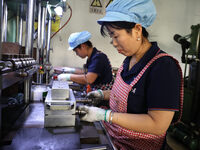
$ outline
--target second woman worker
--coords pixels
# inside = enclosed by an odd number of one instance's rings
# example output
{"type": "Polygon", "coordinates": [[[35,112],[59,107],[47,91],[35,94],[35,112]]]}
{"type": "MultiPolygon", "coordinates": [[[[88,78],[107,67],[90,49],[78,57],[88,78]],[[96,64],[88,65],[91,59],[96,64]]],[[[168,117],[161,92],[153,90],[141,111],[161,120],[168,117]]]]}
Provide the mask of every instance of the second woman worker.
{"type": "Polygon", "coordinates": [[[92,85],[92,87],[96,88],[100,88],[107,87],[107,88],[111,87],[113,78],[112,75],[112,68],[109,60],[107,56],[102,52],[93,47],[91,40],[90,42],[91,35],[92,34],[87,31],[81,31],[83,32],[78,32],[72,33],[69,37],[68,41],[69,45],[69,50],[73,50],[76,54],[77,55],[82,58],[86,58],[87,56],[87,61],[83,69],[73,68],[64,67],[64,71],[70,73],[63,73],[59,75],[58,76],[58,80],[70,80],[77,83],[82,84],[88,84],[92,85]]]}

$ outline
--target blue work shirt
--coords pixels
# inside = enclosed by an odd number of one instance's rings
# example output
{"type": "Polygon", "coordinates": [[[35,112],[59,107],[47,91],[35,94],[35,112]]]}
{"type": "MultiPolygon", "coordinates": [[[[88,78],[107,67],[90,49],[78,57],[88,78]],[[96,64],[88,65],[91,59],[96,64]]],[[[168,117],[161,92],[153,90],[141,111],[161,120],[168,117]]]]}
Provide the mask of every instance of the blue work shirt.
{"type": "MultiPolygon", "coordinates": [[[[132,89],[128,96],[127,113],[134,113],[139,114],[146,113],[150,110],[167,110],[178,111],[180,102],[180,73],[177,64],[171,57],[165,56],[156,60],[146,71],[141,78],[137,83],[132,89]]],[[[140,60],[138,63],[136,63],[129,71],[129,64],[131,57],[127,57],[124,61],[123,68],[121,75],[124,81],[129,85],[133,80],[145,66],[157,53],[160,49],[160,53],[165,53],[158,47],[156,42],[152,42],[152,46],[151,47],[140,60]]]]}
{"type": "Polygon", "coordinates": [[[86,67],[88,72],[92,72],[98,74],[98,76],[94,83],[92,84],[94,85],[110,83],[112,80],[112,68],[110,62],[108,58],[105,54],[98,50],[97,50],[94,46],[93,51],[90,58],[88,60],[87,58],[86,67]]]}

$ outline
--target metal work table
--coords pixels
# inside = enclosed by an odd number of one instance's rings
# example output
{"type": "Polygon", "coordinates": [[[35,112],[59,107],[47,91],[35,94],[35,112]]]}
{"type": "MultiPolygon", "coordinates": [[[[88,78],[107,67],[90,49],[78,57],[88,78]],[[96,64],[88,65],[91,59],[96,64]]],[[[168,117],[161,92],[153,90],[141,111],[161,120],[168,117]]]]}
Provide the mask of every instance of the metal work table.
{"type": "Polygon", "coordinates": [[[112,150],[114,149],[111,142],[102,125],[100,122],[91,123],[85,122],[80,122],[79,118],[80,117],[76,116],[76,120],[75,127],[44,127],[44,102],[35,102],[30,104],[29,104],[23,113],[17,121],[9,135],[4,138],[5,142],[9,143],[9,145],[4,145],[0,147],[0,149],[5,150],[28,150],[26,149],[35,150],[62,150],[85,149],[83,150],[96,149],[101,150],[105,149],[112,150]]]}

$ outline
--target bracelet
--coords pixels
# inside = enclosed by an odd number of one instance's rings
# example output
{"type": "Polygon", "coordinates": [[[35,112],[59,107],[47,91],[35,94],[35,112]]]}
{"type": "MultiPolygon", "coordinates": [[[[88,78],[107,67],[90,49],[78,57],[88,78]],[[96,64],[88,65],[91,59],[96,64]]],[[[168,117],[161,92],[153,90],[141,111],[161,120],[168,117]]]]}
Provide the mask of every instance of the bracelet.
{"type": "Polygon", "coordinates": [[[102,98],[103,100],[104,98],[104,94],[103,96],[102,90],[98,89],[100,90],[97,90],[101,96],[102,98]]]}
{"type": "Polygon", "coordinates": [[[111,111],[109,123],[112,124],[112,121],[114,113],[115,112],[111,111]]]}
{"type": "Polygon", "coordinates": [[[105,110],[104,122],[105,120],[106,122],[106,114],[108,110],[105,110]]]}

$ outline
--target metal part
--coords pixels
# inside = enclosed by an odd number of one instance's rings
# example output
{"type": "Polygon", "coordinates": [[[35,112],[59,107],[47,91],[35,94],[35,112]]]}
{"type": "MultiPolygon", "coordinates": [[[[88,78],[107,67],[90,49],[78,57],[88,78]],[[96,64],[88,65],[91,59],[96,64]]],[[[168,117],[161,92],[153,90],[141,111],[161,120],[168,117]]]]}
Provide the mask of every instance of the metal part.
{"type": "Polygon", "coordinates": [[[42,15],[41,30],[41,59],[40,57],[41,61],[41,65],[42,64],[44,63],[44,59],[43,61],[44,57],[44,52],[45,44],[46,30],[46,20],[47,8],[46,7],[42,7],[42,15]]]}
{"type": "Polygon", "coordinates": [[[55,100],[55,99],[58,100],[65,100],[69,99],[69,86],[67,81],[53,81],[53,84],[51,92],[51,98],[55,100]]]}
{"type": "MultiPolygon", "coordinates": [[[[49,127],[66,126],[75,126],[75,118],[76,102],[74,95],[72,90],[70,88],[69,93],[69,98],[68,100],[64,99],[52,99],[52,90],[49,90],[45,100],[45,120],[45,124],[44,122],[45,127],[49,127]]],[[[54,98],[56,98],[55,95],[54,98]]],[[[65,84],[67,84],[66,82],[65,84]]],[[[54,85],[54,82],[53,83],[54,85]]]]}
{"type": "MultiPolygon", "coordinates": [[[[38,34],[37,38],[38,36],[37,41],[37,53],[36,60],[39,64],[40,66],[41,62],[41,58],[40,60],[41,56],[41,1],[39,1],[38,4],[38,19],[37,34],[38,34]]],[[[37,72],[37,83],[41,84],[42,83],[40,74],[41,73],[37,72]]]]}
{"type": "Polygon", "coordinates": [[[51,34],[50,36],[51,32],[51,12],[48,12],[48,28],[47,32],[48,30],[47,35],[47,44],[46,48],[47,46],[46,51],[46,64],[49,64],[49,56],[50,46],[50,42],[51,34]]]}
{"type": "MultiPolygon", "coordinates": [[[[26,34],[25,50],[25,54],[30,55],[32,57],[33,53],[32,55],[33,43],[33,31],[34,27],[33,29],[34,17],[34,8],[36,1],[34,0],[27,0],[27,17],[26,34]]],[[[31,79],[26,79],[24,83],[25,104],[26,102],[27,104],[30,100],[31,86],[31,79]]]]}
{"type": "Polygon", "coordinates": [[[35,0],[27,0],[27,5],[28,3],[27,8],[28,12],[27,13],[27,18],[26,23],[27,21],[26,28],[26,39],[25,48],[25,52],[26,54],[31,56],[32,57],[33,41],[33,31],[34,27],[33,29],[34,25],[33,27],[34,19],[34,12],[35,0]]]}
{"type": "Polygon", "coordinates": [[[88,148],[80,149],[81,150],[107,150],[107,147],[105,146],[97,146],[95,147],[88,148]]]}
{"type": "Polygon", "coordinates": [[[71,114],[74,115],[84,115],[88,113],[86,112],[84,112],[86,111],[76,109],[75,114],[71,114]]]}
{"type": "Polygon", "coordinates": [[[6,2],[4,2],[3,5],[3,20],[1,21],[3,21],[1,25],[2,29],[1,34],[1,40],[2,42],[6,42],[7,40],[7,24],[8,10],[6,2]]]}
{"type": "Polygon", "coordinates": [[[19,22],[19,27],[18,31],[19,29],[18,36],[18,41],[20,45],[22,45],[23,33],[23,20],[22,16],[23,12],[23,3],[20,4],[20,9],[19,22]]]}
{"type": "Polygon", "coordinates": [[[77,98],[76,101],[78,103],[92,103],[92,99],[82,98],[77,98]]]}

